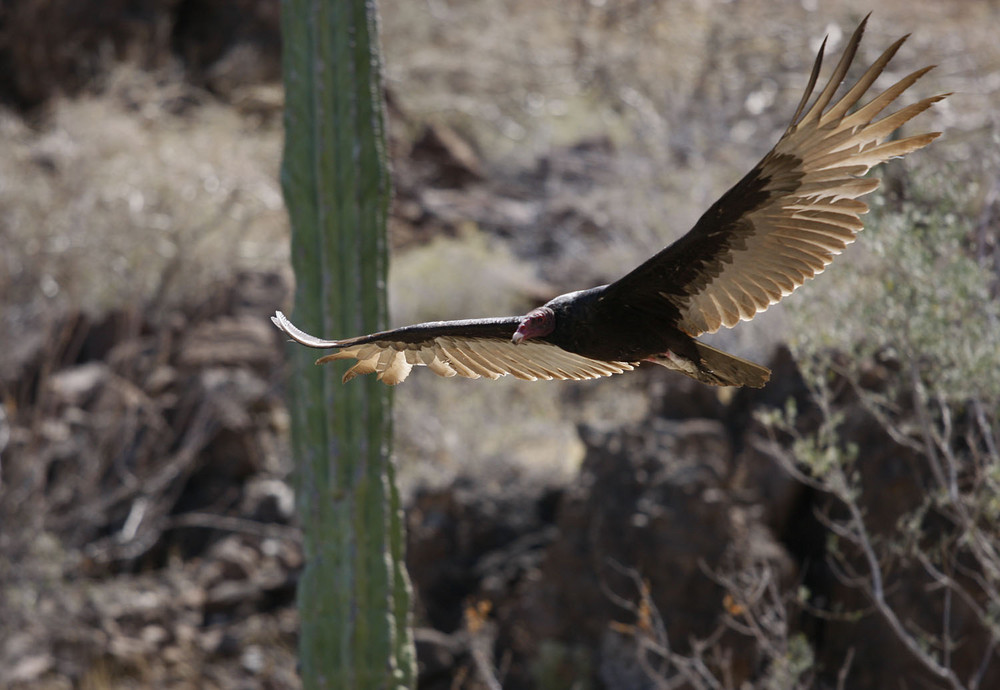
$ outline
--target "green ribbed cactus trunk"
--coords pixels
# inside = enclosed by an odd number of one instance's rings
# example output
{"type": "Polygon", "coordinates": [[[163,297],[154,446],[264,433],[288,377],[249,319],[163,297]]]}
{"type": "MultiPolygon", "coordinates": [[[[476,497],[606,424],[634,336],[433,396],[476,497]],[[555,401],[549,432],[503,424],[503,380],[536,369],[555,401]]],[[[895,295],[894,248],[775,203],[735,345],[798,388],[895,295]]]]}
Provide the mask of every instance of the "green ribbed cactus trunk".
{"type": "MultiPolygon", "coordinates": [[[[410,590],[403,559],[403,528],[400,501],[391,460],[391,389],[366,376],[342,386],[336,367],[314,367],[315,352],[295,346],[289,348],[291,365],[289,389],[298,508],[303,531],[306,564],[299,585],[301,675],[305,688],[414,688],[415,661],[409,624],[410,590]]],[[[286,96],[282,185],[292,225],[292,261],[296,276],[295,321],[311,332],[343,336],[383,329],[386,324],[387,220],[390,186],[387,164],[377,16],[374,0],[282,0],[283,67],[286,96]]]]}

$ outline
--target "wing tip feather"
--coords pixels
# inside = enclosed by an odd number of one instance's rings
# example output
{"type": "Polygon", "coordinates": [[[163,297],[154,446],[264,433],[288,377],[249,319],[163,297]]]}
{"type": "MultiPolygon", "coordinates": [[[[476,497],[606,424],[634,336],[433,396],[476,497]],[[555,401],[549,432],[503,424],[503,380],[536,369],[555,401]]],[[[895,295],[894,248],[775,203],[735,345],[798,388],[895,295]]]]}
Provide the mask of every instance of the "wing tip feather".
{"type": "Polygon", "coordinates": [[[860,218],[868,206],[857,198],[872,192],[880,185],[876,177],[863,181],[846,173],[866,172],[874,166],[923,148],[940,136],[942,132],[929,132],[887,141],[903,125],[952,93],[930,96],[878,120],[874,119],[935,65],[925,66],[896,81],[863,105],[859,105],[910,34],[898,38],[867,67],[861,77],[838,100],[834,98],[857,54],[871,11],[856,28],[822,89],[818,84],[818,72],[824,56],[825,40],[817,55],[807,87],[784,135],[759,166],[765,175],[788,177],[787,171],[774,169],[777,151],[796,161],[797,185],[791,189],[776,186],[766,189],[773,195],[766,206],[745,210],[743,217],[767,227],[762,233],[775,239],[786,234],[784,229],[801,230],[810,235],[793,239],[812,242],[806,246],[794,241],[776,258],[768,242],[762,242],[744,258],[743,269],[714,275],[707,285],[697,282],[695,291],[674,303],[682,311],[678,326],[691,336],[713,332],[749,319],[777,301],[769,293],[766,300],[747,285],[757,268],[778,261],[771,269],[782,274],[776,282],[782,298],[823,271],[841,249],[834,244],[849,244],[863,225],[860,218]],[[846,239],[838,228],[853,230],[846,239]]]}

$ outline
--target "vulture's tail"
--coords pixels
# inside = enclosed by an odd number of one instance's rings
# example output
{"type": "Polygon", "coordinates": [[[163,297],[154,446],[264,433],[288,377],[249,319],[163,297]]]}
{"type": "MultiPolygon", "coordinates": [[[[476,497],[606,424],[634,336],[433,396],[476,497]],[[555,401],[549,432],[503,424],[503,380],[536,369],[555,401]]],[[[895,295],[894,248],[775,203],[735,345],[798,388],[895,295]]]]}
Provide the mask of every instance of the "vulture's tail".
{"type": "Polygon", "coordinates": [[[704,383],[713,385],[761,388],[769,380],[771,371],[767,368],[734,356],[695,340],[692,342],[700,359],[698,363],[670,352],[650,358],[650,360],[665,367],[676,370],[704,383]]]}
{"type": "Polygon", "coordinates": [[[701,365],[695,378],[703,382],[715,385],[728,386],[746,386],[754,388],[762,388],[770,378],[771,371],[767,368],[724,352],[695,340],[695,345],[701,358],[701,365]]]}

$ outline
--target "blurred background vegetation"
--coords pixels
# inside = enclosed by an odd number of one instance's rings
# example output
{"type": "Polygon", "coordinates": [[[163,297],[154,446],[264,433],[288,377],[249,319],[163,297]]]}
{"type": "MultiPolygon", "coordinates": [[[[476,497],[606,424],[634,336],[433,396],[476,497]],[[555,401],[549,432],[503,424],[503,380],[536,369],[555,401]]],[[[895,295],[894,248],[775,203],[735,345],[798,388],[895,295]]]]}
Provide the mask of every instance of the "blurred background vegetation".
{"type": "MultiPolygon", "coordinates": [[[[654,677],[691,687],[874,686],[901,673],[944,686],[983,687],[997,677],[998,499],[1000,126],[996,2],[881,2],[861,48],[862,63],[904,33],[913,32],[880,85],[933,61],[940,66],[917,84],[911,97],[956,92],[909,127],[946,133],[928,149],[886,166],[861,238],[822,277],[753,322],[716,337],[729,350],[775,365],[775,381],[760,398],[694,389],[652,370],[585,384],[455,381],[418,371],[396,392],[396,456],[409,507],[420,626],[464,635],[465,644],[421,641],[427,688],[428,650],[451,650],[448,682],[477,688],[491,672],[514,687],[655,687],[654,677]],[[581,494],[607,457],[650,480],[664,473],[615,454],[662,459],[676,505],[730,515],[727,529],[760,524],[795,565],[785,570],[695,554],[683,581],[709,581],[701,629],[664,607],[675,579],[651,577],[652,563],[623,562],[616,592],[635,607],[611,617],[633,627],[575,637],[553,622],[554,591],[540,585],[581,565],[540,537],[528,551],[541,558],[506,579],[474,557],[525,537],[527,527],[504,523],[511,513],[535,516],[531,534],[572,534],[574,507],[593,516],[610,507],[581,494]],[[715,420],[726,450],[678,467],[686,440],[708,433],[670,424],[687,418],[715,420]],[[475,575],[424,571],[458,553],[475,575]],[[488,517],[504,527],[486,538],[464,521],[488,517]],[[797,535],[781,526],[797,521],[818,531],[797,535]],[[715,630],[754,641],[750,653],[715,630]],[[782,365],[781,345],[789,346],[798,367],[782,365]],[[885,649],[899,660],[873,671],[885,649]],[[841,642],[861,635],[870,652],[841,642]]],[[[297,567],[294,531],[284,510],[289,470],[278,341],[264,317],[289,302],[288,230],[278,182],[282,101],[276,0],[21,2],[0,6],[0,462],[0,624],[0,684],[25,687],[232,686],[247,676],[281,687],[295,684],[290,597],[297,567]],[[169,601],[185,614],[159,615],[169,601]],[[199,595],[178,599],[186,581],[199,595]]],[[[396,197],[392,216],[391,323],[522,312],[550,295],[611,280],[688,229],[703,210],[767,151],[787,124],[823,35],[834,55],[870,5],[799,0],[573,2],[386,0],[380,3],[396,197]]],[[[639,535],[659,524],[646,507],[620,515],[639,535]]],[[[697,544],[707,521],[690,518],[685,538],[697,544]]],[[[675,576],[686,555],[662,565],[675,576]]]]}

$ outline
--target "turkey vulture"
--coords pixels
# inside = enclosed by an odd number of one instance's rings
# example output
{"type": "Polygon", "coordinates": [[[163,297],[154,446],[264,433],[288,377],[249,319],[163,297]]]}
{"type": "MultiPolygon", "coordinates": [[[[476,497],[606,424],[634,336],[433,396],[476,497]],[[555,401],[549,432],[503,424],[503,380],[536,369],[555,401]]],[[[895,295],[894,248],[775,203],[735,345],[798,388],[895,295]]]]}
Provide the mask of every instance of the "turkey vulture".
{"type": "Polygon", "coordinates": [[[337,350],[317,360],[318,364],[341,359],[357,359],[342,380],[374,372],[386,385],[403,382],[414,365],[425,365],[438,375],[496,379],[508,373],[520,379],[586,379],[622,373],[648,360],[712,385],[761,387],[769,380],[770,370],[696,341],[694,337],[749,320],[820,272],[864,228],[859,216],[869,209],[857,198],[876,190],[880,180],[861,176],[875,165],[924,147],[941,133],[927,133],[886,141],[900,126],[949,94],[929,97],[876,120],[878,115],[932,67],[916,70],[852,112],[907,37],[895,41],[839,100],[832,100],[854,58],[868,18],[855,31],[827,84],[807,109],[818,78],[825,45],[821,46],[805,91],[790,124],[774,148],[747,175],[715,202],[688,233],[614,283],[562,295],[522,316],[424,323],[343,340],[322,340],[297,329],[280,311],[272,319],[279,329],[304,346],[337,350]]]}

